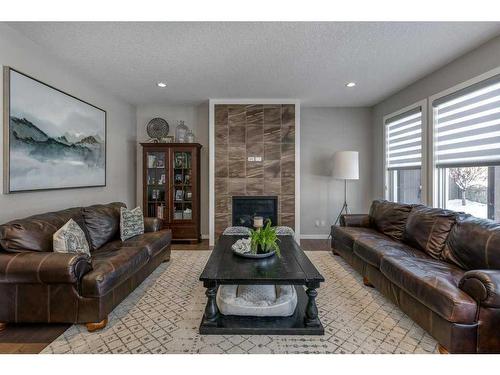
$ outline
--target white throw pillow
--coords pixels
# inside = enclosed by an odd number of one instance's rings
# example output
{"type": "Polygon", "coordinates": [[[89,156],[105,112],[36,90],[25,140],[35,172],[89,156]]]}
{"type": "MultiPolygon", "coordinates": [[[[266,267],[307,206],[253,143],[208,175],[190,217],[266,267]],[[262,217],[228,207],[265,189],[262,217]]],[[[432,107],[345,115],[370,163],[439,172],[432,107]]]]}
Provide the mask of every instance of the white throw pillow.
{"type": "Polygon", "coordinates": [[[135,209],[131,210],[122,207],[120,213],[120,235],[122,242],[130,238],[144,233],[144,219],[142,211],[140,207],[136,207],[135,209]]]}
{"type": "Polygon", "coordinates": [[[71,218],[64,226],[54,233],[53,238],[53,251],[60,253],[81,253],[86,254],[90,257],[90,252],[88,243],[85,234],[79,225],[71,218]]]}

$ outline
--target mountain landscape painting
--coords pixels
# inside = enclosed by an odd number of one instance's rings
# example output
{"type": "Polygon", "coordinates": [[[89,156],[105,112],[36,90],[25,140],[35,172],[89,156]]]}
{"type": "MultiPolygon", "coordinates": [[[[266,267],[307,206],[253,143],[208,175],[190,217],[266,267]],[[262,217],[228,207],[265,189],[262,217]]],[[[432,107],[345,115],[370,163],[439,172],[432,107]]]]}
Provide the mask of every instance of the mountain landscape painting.
{"type": "Polygon", "coordinates": [[[49,86],[14,70],[9,68],[10,79],[9,92],[8,150],[9,164],[7,180],[10,192],[83,187],[106,186],[106,115],[105,111],[49,86]]]}

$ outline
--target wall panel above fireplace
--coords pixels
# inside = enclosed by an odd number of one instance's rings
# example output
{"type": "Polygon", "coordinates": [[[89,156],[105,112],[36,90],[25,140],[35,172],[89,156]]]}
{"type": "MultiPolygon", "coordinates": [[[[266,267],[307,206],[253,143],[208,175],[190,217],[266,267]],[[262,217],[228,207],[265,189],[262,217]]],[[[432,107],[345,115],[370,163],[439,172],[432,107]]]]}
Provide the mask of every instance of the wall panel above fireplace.
{"type": "Polygon", "coordinates": [[[214,104],[214,171],[214,232],[216,239],[225,228],[232,225],[232,196],[276,196],[278,200],[278,225],[286,225],[295,229],[295,164],[296,104],[276,104],[214,104]]]}

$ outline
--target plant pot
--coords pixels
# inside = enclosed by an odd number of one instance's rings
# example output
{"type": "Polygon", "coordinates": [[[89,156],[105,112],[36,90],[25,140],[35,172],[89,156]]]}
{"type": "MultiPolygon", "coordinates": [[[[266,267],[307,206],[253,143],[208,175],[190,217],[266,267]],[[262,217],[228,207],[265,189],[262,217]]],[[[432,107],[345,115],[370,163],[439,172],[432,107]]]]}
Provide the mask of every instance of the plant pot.
{"type": "Polygon", "coordinates": [[[258,245],[257,246],[257,254],[264,254],[268,253],[268,252],[264,250],[260,244],[258,245]]]}

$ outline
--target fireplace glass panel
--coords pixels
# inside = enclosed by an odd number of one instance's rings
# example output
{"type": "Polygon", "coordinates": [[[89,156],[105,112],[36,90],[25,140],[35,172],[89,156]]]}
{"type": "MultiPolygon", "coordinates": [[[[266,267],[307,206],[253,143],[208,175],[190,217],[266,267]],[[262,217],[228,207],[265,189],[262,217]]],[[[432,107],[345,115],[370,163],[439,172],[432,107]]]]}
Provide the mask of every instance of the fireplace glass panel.
{"type": "Polygon", "coordinates": [[[256,216],[263,216],[265,225],[269,219],[272,226],[278,225],[277,216],[278,198],[275,196],[234,196],[232,202],[232,226],[243,226],[253,228],[253,218],[256,216]]]}

